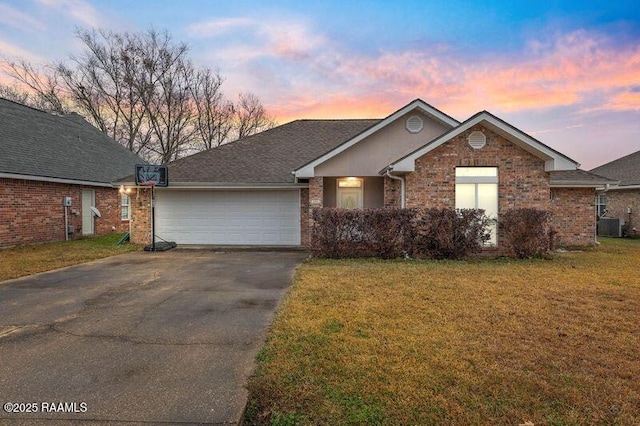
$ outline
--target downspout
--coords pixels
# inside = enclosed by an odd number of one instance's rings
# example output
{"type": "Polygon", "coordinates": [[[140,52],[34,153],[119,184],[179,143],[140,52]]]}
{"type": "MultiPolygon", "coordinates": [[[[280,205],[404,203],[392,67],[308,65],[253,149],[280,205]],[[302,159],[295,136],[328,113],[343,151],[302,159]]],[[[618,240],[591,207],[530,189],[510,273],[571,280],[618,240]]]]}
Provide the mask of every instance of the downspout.
{"type": "Polygon", "coordinates": [[[386,176],[394,180],[397,180],[401,182],[401,208],[406,208],[405,195],[405,181],[403,177],[397,176],[391,174],[392,168],[388,167],[386,171],[386,176]]]}

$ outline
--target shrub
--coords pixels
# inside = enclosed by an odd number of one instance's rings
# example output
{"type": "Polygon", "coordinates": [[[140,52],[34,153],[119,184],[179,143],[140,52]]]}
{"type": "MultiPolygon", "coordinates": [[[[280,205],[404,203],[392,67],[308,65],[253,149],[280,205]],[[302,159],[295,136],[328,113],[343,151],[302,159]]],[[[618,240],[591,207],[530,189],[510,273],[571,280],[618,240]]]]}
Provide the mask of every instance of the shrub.
{"type": "Polygon", "coordinates": [[[314,222],[311,237],[311,249],[314,256],[335,258],[373,256],[387,259],[401,256],[404,250],[405,240],[410,232],[409,226],[415,211],[407,209],[376,209],[354,210],[330,208],[314,209],[312,215],[314,222]]]}
{"type": "Polygon", "coordinates": [[[432,208],[420,210],[415,216],[412,226],[414,233],[410,252],[415,255],[435,259],[464,259],[481,250],[485,242],[489,240],[490,236],[488,229],[490,219],[485,215],[483,210],[467,209],[432,208]]]}
{"type": "Polygon", "coordinates": [[[549,228],[549,222],[552,214],[548,211],[534,208],[517,208],[509,210],[500,215],[500,224],[505,246],[512,251],[516,258],[523,259],[542,256],[548,253],[553,246],[554,240],[553,236],[555,232],[549,228]]]}

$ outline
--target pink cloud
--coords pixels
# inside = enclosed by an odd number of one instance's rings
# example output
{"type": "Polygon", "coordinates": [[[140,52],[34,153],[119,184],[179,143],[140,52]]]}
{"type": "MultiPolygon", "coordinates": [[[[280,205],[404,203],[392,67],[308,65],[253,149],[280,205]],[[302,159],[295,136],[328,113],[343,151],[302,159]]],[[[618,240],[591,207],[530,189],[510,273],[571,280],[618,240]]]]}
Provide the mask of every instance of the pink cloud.
{"type": "Polygon", "coordinates": [[[295,89],[285,94],[277,87],[265,92],[264,98],[277,100],[272,107],[276,114],[293,117],[297,105],[300,117],[321,116],[337,116],[343,110],[350,116],[362,117],[374,112],[376,116],[386,115],[399,106],[417,97],[441,104],[437,106],[450,114],[463,118],[484,108],[500,113],[580,104],[594,98],[603,99],[601,107],[615,109],[638,109],[638,94],[627,93],[631,87],[640,85],[640,45],[615,46],[606,36],[578,31],[555,37],[545,42],[534,41],[519,55],[500,55],[486,58],[472,59],[449,52],[442,45],[430,50],[410,50],[398,52],[386,52],[376,56],[367,56],[345,52],[344,47],[320,38],[311,52],[316,56],[292,56],[286,50],[270,49],[272,55],[305,76],[295,79],[295,89]],[[367,107],[355,98],[375,103],[375,107],[367,107]],[[327,93],[340,93],[340,96],[326,96],[327,93]]]}
{"type": "Polygon", "coordinates": [[[640,92],[627,92],[617,95],[610,99],[606,106],[607,109],[616,110],[640,110],[640,92]]]}

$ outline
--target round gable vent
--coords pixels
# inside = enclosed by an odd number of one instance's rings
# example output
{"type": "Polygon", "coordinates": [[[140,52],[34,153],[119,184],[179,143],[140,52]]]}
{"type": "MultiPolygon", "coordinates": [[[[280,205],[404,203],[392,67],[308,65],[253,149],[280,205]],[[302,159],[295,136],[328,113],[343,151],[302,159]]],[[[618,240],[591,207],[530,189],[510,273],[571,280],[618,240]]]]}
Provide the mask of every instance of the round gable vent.
{"type": "Polygon", "coordinates": [[[483,148],[486,144],[486,138],[485,134],[480,131],[473,131],[468,137],[468,142],[471,147],[475,149],[479,149],[483,148]]]}
{"type": "Polygon", "coordinates": [[[411,133],[419,133],[423,128],[423,120],[419,116],[413,116],[409,117],[406,121],[406,129],[411,133]]]}

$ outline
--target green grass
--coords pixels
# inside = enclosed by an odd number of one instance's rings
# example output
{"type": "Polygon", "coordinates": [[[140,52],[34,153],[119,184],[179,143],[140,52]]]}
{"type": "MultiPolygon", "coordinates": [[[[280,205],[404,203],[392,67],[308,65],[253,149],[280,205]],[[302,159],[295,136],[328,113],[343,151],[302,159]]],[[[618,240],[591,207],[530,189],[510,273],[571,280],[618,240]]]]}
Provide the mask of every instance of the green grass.
{"type": "Polygon", "coordinates": [[[20,246],[12,248],[0,250],[0,281],[11,279],[68,266],[141,249],[142,246],[131,244],[115,245],[125,234],[110,234],[105,236],[86,238],[68,241],[38,244],[20,246]]]}
{"type": "Polygon", "coordinates": [[[313,260],[302,265],[258,359],[258,371],[249,384],[251,409],[247,413],[247,424],[520,424],[528,422],[553,425],[610,424],[631,425],[640,423],[640,280],[637,273],[640,262],[640,240],[602,239],[602,245],[590,251],[562,253],[552,259],[521,261],[504,260],[440,261],[313,260]]]}

